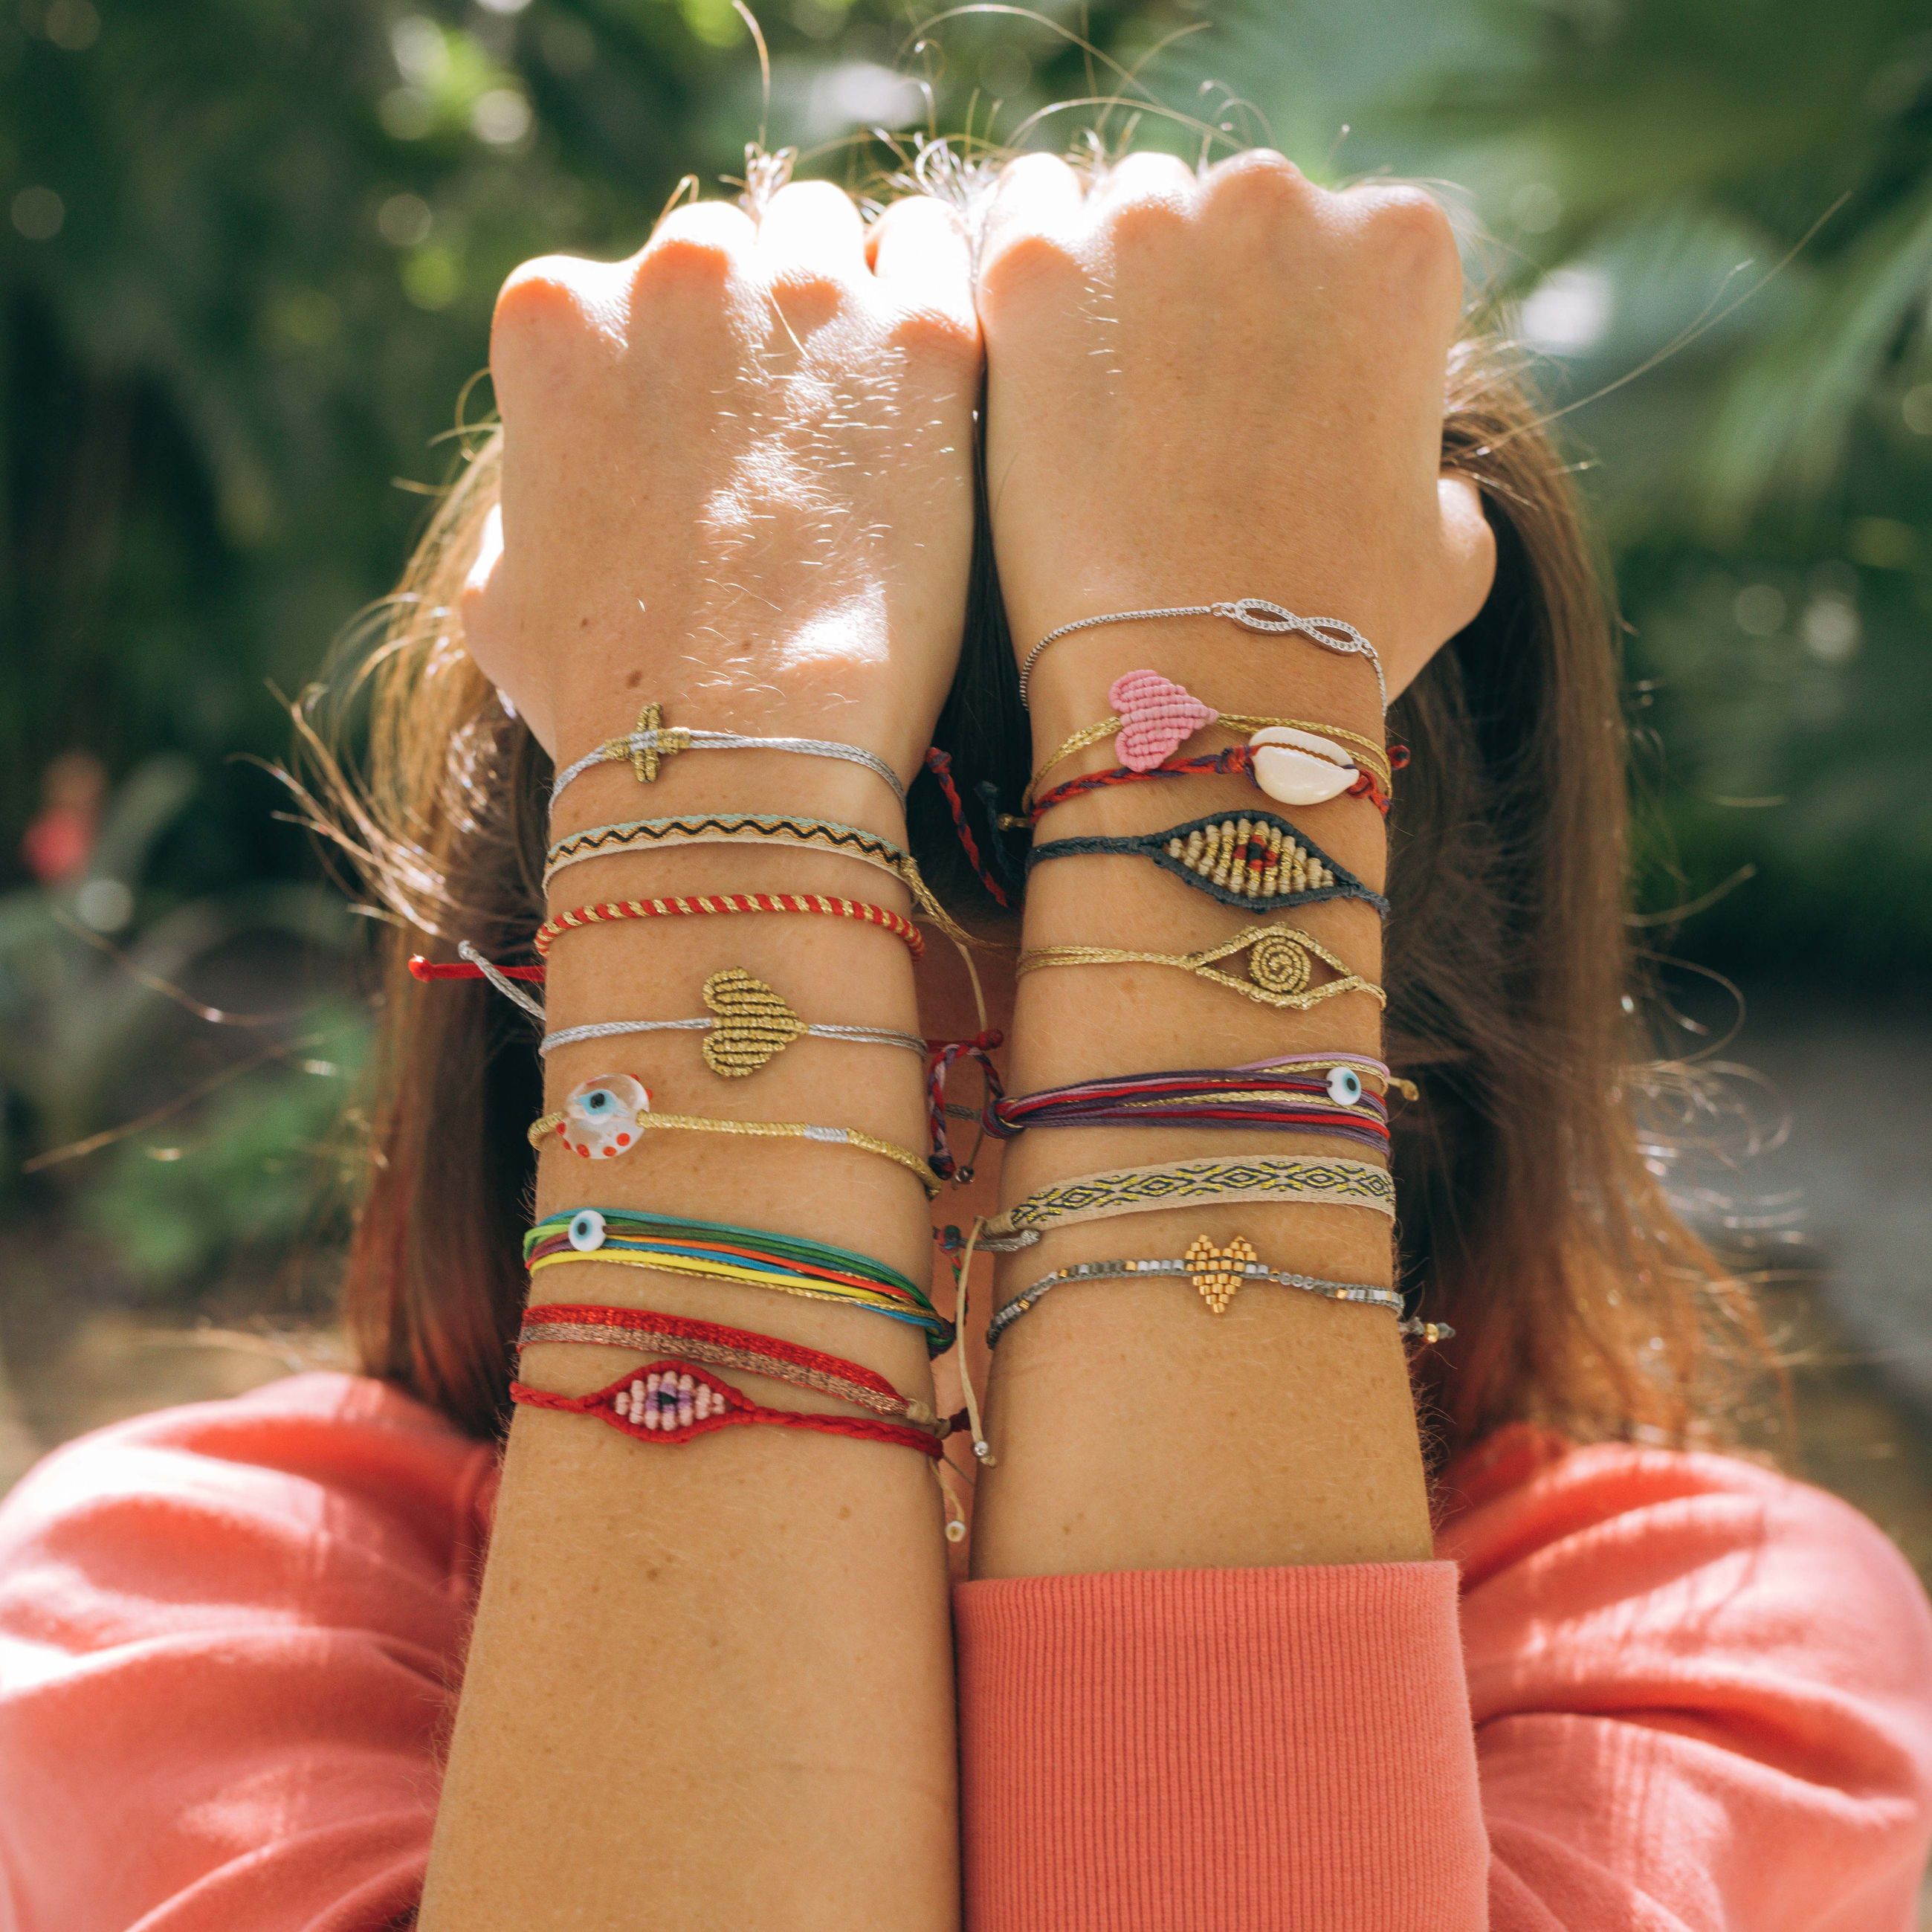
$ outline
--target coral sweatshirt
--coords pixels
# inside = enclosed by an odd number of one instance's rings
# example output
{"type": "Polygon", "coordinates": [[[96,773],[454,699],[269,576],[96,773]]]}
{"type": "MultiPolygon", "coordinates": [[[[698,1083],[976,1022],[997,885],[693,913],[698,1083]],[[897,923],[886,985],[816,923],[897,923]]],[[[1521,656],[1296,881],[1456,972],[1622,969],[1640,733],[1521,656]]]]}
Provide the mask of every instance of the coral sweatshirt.
{"type": "MultiPolygon", "coordinates": [[[[1139,1573],[964,1584],[957,1595],[970,1932],[1908,1932],[1932,1820],[1932,1612],[1906,1564],[1874,1526],[1829,1496],[1735,1460],[1613,1446],[1576,1449],[1516,1428],[1450,1466],[1436,1562],[1223,1572],[1139,1573]]],[[[376,1932],[407,1922],[420,1887],[437,1793],[436,1742],[454,1697],[495,1485],[495,1455],[393,1389],[352,1376],[306,1373],[236,1399],[164,1411],[99,1432],[49,1456],[0,1506],[0,1926],[7,1932],[376,1932]]]]}

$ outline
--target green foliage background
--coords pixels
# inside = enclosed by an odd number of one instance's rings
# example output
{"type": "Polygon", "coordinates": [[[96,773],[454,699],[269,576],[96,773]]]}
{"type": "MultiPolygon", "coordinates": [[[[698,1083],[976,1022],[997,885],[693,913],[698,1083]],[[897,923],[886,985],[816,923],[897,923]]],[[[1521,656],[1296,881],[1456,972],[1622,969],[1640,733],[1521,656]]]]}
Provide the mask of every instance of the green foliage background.
{"type": "MultiPolygon", "coordinates": [[[[52,754],[80,746],[105,762],[124,828],[94,865],[122,892],[95,931],[184,974],[266,927],[343,948],[350,922],[298,892],[314,860],[273,813],[273,783],[236,753],[280,754],[286,728],[272,688],[297,689],[355,612],[388,585],[433,488],[455,461],[458,398],[484,363],[490,298],[506,272],[536,252],[628,252],[687,172],[716,190],[766,117],[752,38],[728,0],[27,0],[0,19],[0,1008],[10,1179],[25,1154],[139,1112],[100,1043],[140,1051],[124,981],[74,928],[76,892],[32,886],[14,857],[52,754]],[[80,1045],[50,1056],[56,1016],[80,1045]]],[[[1662,814],[1643,890],[1658,910],[1756,872],[1684,927],[1679,950],[1742,972],[1910,978],[1932,935],[1925,635],[1931,602],[1932,30],[1913,0],[1122,0],[925,18],[881,0],[790,0],[760,16],[772,56],[768,140],[802,149],[802,170],[863,183],[893,159],[871,127],[1062,146],[1090,130],[1198,152],[1203,137],[1275,142],[1321,178],[1388,170],[1459,184],[1474,274],[1545,364],[1614,554],[1630,623],[1634,699],[1662,814]],[[1118,94],[1132,104],[1034,116],[1052,103],[1118,94]]],[[[181,1280],[217,1264],[206,1187],[183,1190],[178,1122],[58,1174],[140,1270],[181,1280]]],[[[190,1114],[210,1174],[283,1174],[325,1106],[276,1090],[190,1114]]]]}

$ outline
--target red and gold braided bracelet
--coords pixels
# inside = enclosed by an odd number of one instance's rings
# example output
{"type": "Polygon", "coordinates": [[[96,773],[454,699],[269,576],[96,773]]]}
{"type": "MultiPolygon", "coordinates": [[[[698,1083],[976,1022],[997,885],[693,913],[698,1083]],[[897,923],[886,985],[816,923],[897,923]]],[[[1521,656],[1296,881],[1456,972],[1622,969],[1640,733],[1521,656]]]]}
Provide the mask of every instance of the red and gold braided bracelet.
{"type": "Polygon", "coordinates": [[[538,955],[546,957],[556,938],[565,931],[604,922],[715,914],[787,913],[839,916],[876,926],[904,941],[915,959],[923,956],[923,938],[913,923],[903,915],[876,904],[816,895],[735,894],[600,902],[578,907],[552,916],[536,932],[532,942],[538,955]]]}

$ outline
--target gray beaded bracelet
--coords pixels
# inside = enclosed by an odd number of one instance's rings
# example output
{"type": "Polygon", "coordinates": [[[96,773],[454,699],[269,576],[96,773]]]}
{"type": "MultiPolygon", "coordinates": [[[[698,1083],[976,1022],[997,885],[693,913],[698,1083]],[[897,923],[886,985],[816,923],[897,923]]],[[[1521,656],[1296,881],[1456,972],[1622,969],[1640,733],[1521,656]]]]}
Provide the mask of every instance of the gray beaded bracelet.
{"type": "Polygon", "coordinates": [[[628,763],[640,784],[656,781],[663,759],[688,750],[761,750],[832,759],[856,764],[874,773],[888,785],[901,806],[906,803],[906,789],[893,768],[883,758],[863,748],[833,741],[785,736],[764,736],[665,725],[660,704],[646,704],[632,732],[610,740],[573,761],[556,775],[552,784],[552,801],[584,772],[607,763],[628,763]]]}
{"type": "MultiPolygon", "coordinates": [[[[1223,1249],[1200,1237],[1183,1258],[1096,1261],[1072,1264],[1042,1277],[1000,1307],[988,1324],[988,1346],[996,1346],[1006,1330],[1054,1288],[1066,1282],[1130,1278],[1186,1279],[1195,1286],[1214,1313],[1222,1313],[1239,1288],[1252,1282],[1264,1282],[1312,1293],[1330,1300],[1367,1304],[1402,1314],[1402,1296],[1394,1288],[1323,1280],[1265,1267],[1246,1240],[1237,1236],[1223,1249]]],[[[1450,1326],[1406,1317],[1399,1322],[1399,1333],[1431,1343],[1451,1338],[1454,1330],[1450,1326]]]]}

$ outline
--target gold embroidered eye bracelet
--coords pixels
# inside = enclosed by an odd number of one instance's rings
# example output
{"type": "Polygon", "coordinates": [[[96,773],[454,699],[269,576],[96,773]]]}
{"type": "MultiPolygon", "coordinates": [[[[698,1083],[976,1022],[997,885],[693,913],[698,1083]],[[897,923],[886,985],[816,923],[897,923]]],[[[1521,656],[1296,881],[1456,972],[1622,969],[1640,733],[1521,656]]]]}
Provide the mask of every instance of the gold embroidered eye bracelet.
{"type": "Polygon", "coordinates": [[[1385,1007],[1388,998],[1383,988],[1349,970],[1344,961],[1301,928],[1286,926],[1251,926],[1219,944],[1182,956],[1077,944],[1050,946],[1022,952],[1016,968],[1020,974],[1055,968],[1120,964],[1150,964],[1174,968],[1228,988],[1256,1003],[1278,1009],[1301,1011],[1348,992],[1362,992],[1385,1007]],[[1245,980],[1219,969],[1218,962],[1244,951],[1249,954],[1245,980]],[[1330,968],[1338,976],[1320,983],[1314,982],[1314,962],[1330,968]]]}
{"type": "Polygon", "coordinates": [[[1280,816],[1258,812],[1208,816],[1144,835],[1077,837],[1034,844],[1028,857],[1028,869],[1051,860],[1085,856],[1144,856],[1221,904],[1264,913],[1335,899],[1354,898],[1370,905],[1383,920],[1389,916],[1389,902],[1280,816]]]}

